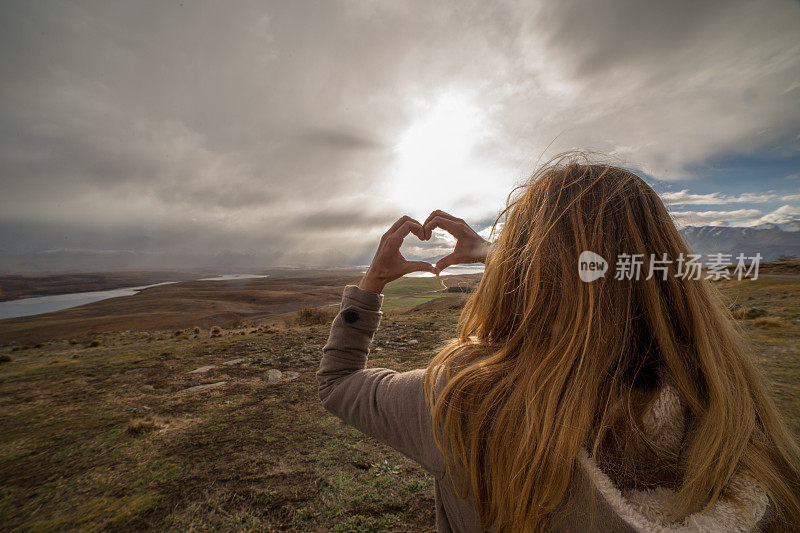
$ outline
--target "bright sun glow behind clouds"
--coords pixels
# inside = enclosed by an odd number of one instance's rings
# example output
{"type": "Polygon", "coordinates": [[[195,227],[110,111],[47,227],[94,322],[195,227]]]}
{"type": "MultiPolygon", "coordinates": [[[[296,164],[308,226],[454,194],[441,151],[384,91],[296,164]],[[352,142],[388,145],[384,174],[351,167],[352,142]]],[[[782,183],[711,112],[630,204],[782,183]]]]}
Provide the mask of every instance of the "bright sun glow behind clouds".
{"type": "Polygon", "coordinates": [[[395,164],[387,181],[387,196],[409,215],[424,218],[433,209],[442,209],[464,218],[486,216],[487,199],[496,200],[499,211],[514,177],[501,164],[488,160],[477,152],[482,144],[492,139],[492,127],[484,112],[467,93],[447,92],[432,100],[415,102],[415,117],[395,145],[395,164]]]}

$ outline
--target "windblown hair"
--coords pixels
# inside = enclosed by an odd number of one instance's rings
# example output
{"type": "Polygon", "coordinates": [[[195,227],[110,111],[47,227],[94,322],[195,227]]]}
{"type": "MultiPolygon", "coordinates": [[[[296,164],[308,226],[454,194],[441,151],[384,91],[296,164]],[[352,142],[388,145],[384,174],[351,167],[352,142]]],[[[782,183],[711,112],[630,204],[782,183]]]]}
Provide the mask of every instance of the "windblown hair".
{"type": "Polygon", "coordinates": [[[513,192],[492,231],[503,221],[481,282],[462,310],[457,337],[432,360],[426,373],[425,392],[431,409],[437,443],[463,496],[474,495],[484,528],[500,531],[540,531],[548,528],[567,494],[581,447],[623,488],[646,489],[660,484],[676,492],[671,519],[679,520],[728,496],[726,488],[734,475],[749,475],[761,485],[771,500],[771,529],[789,529],[800,526],[800,450],[781,419],[719,294],[708,281],[676,277],[679,257],[690,253],[658,195],[638,175],[619,167],[590,163],[586,155],[569,153],[553,159],[513,192]],[[686,434],[680,454],[666,452],[648,438],[641,419],[664,383],[670,383],[686,407],[686,434]],[[578,275],[578,256],[587,249],[609,260],[609,273],[594,282],[583,282],[578,275]],[[642,254],[642,276],[638,279],[615,279],[614,262],[620,254],[642,254]],[[651,256],[669,261],[666,280],[660,270],[647,280],[651,256]]]}

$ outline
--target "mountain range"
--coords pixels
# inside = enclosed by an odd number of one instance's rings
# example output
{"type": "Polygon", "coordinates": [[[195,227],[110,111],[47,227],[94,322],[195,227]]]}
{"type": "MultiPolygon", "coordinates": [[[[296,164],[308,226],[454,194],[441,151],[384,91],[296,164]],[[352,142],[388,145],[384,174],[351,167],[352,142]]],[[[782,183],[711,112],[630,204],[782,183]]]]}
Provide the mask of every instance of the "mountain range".
{"type": "Polygon", "coordinates": [[[694,253],[705,255],[715,253],[731,254],[734,260],[738,254],[742,253],[749,258],[760,252],[763,261],[769,261],[800,257],[800,220],[795,220],[789,223],[780,225],[768,223],[750,227],[714,226],[687,226],[680,231],[685,240],[694,253]]]}

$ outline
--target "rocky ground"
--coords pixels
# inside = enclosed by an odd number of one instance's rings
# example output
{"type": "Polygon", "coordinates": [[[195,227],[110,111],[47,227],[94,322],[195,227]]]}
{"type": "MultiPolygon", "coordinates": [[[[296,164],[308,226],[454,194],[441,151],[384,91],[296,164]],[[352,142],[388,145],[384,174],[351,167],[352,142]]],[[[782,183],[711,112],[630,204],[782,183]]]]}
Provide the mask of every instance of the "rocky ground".
{"type": "MultiPolygon", "coordinates": [[[[329,328],[327,324],[151,332],[124,332],[99,335],[89,344],[58,340],[35,346],[6,346],[1,353],[9,361],[0,365],[0,480],[0,521],[5,529],[191,529],[279,529],[349,531],[398,530],[434,530],[432,480],[421,468],[328,415],[317,403],[315,373],[329,328]]],[[[459,301],[450,298],[451,304],[439,304],[437,310],[387,316],[377,337],[371,364],[404,370],[422,366],[454,329],[459,301]]]]}
{"type": "MultiPolygon", "coordinates": [[[[6,344],[0,353],[0,432],[0,529],[174,530],[434,531],[433,481],[420,467],[327,414],[317,402],[315,374],[329,327],[330,312],[306,317],[304,326],[291,319],[282,324],[253,324],[243,327],[105,333],[75,344],[63,339],[23,346],[6,344]]],[[[770,383],[771,392],[796,432],[800,431],[800,343],[800,280],[764,277],[757,281],[719,282],[727,303],[764,312],[736,320],[754,344],[754,357],[770,383]]],[[[389,307],[375,342],[370,365],[405,370],[424,366],[453,332],[465,294],[431,295],[431,279],[404,284],[387,303],[389,307]],[[396,305],[399,297],[413,304],[422,297],[422,307],[409,311],[396,305]]]]}

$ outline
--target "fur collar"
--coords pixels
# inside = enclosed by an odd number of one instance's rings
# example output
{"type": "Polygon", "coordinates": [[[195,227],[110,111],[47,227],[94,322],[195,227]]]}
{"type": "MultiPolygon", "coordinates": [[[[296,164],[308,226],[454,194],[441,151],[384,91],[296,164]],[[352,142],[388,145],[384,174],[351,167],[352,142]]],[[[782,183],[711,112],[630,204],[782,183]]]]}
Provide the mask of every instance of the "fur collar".
{"type": "MultiPolygon", "coordinates": [[[[770,501],[763,489],[750,477],[739,475],[732,479],[729,489],[743,504],[741,508],[730,501],[722,498],[707,510],[690,515],[681,522],[670,522],[667,517],[667,509],[675,494],[672,490],[662,487],[644,491],[631,490],[621,491],[608,476],[597,465],[584,448],[577,461],[597,490],[615,513],[635,530],[641,532],[662,532],[715,531],[746,532],[756,530],[757,524],[765,515],[770,501]]],[[[668,449],[678,452],[685,432],[684,407],[675,389],[669,385],[665,385],[651,411],[645,416],[644,424],[653,439],[668,449]]]]}

